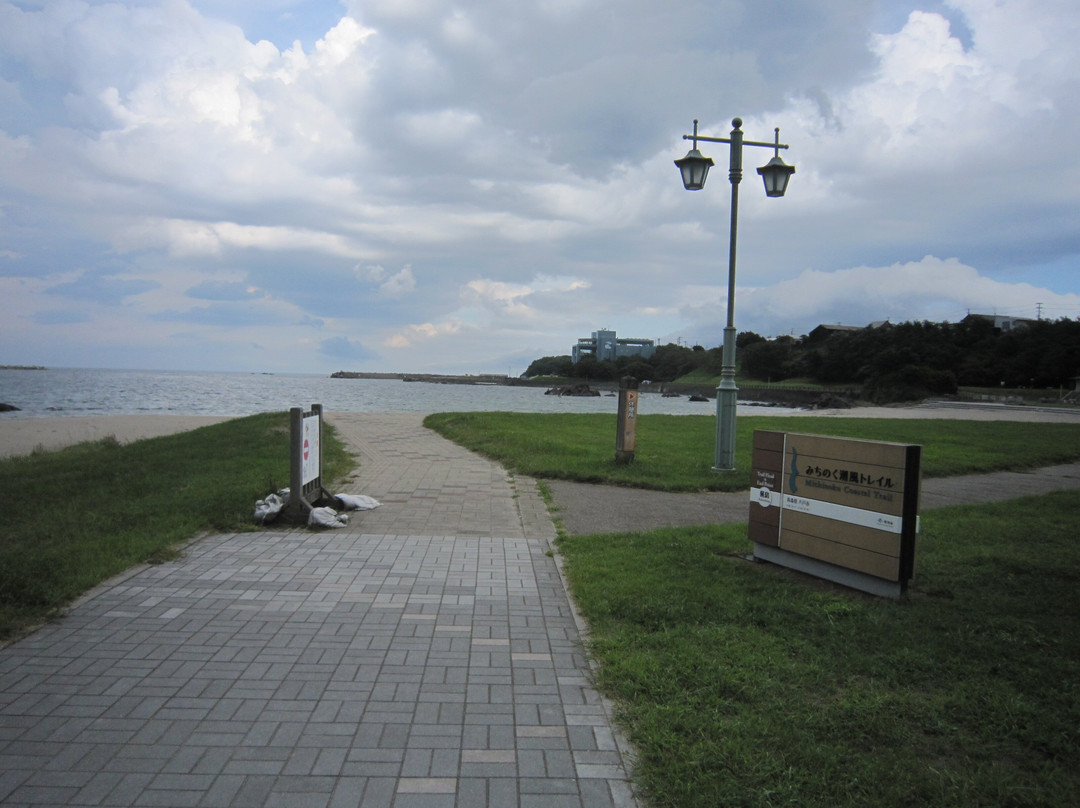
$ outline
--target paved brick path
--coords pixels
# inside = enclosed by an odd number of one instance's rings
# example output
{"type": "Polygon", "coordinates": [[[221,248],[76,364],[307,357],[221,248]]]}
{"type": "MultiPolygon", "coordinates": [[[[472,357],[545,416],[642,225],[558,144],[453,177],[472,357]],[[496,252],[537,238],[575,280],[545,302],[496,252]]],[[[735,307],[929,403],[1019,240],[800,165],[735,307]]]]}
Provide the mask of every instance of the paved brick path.
{"type": "MultiPolygon", "coordinates": [[[[749,492],[670,493],[552,480],[548,483],[566,533],[570,535],[609,532],[640,531],[658,528],[747,521],[749,492]]],[[[1025,496],[1040,495],[1054,491],[1080,488],[1080,463],[1068,463],[1018,472],[1000,472],[941,478],[923,479],[920,496],[920,511],[947,506],[999,501],[1025,496]]]]}
{"type": "Polygon", "coordinates": [[[633,805],[624,758],[605,705],[590,685],[576,622],[549,546],[554,530],[532,480],[518,478],[422,429],[419,415],[334,415],[328,417],[362,456],[362,468],[345,492],[370,494],[384,504],[335,531],[280,530],[208,537],[191,545],[180,561],[136,570],[89,593],[61,620],[0,651],[0,804],[7,806],[333,806],[407,808],[454,806],[595,807],[633,805]]]}

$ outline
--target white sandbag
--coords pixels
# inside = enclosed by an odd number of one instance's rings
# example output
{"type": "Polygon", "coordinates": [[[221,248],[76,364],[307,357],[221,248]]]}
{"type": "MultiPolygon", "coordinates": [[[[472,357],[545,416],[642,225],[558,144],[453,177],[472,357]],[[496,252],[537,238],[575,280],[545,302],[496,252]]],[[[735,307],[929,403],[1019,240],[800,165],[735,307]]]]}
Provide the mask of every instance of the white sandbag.
{"type": "Polygon", "coordinates": [[[370,496],[350,494],[336,494],[333,498],[343,510],[366,510],[373,509],[380,506],[379,502],[370,496]]]}
{"type": "Polygon", "coordinates": [[[277,494],[270,494],[263,500],[258,500],[255,504],[254,518],[257,523],[262,524],[267,524],[274,521],[278,516],[286,504],[286,500],[277,494]]]}
{"type": "Polygon", "coordinates": [[[308,517],[308,527],[318,527],[337,528],[345,526],[348,521],[348,516],[344,514],[340,514],[330,507],[318,507],[311,510],[308,517]]]}

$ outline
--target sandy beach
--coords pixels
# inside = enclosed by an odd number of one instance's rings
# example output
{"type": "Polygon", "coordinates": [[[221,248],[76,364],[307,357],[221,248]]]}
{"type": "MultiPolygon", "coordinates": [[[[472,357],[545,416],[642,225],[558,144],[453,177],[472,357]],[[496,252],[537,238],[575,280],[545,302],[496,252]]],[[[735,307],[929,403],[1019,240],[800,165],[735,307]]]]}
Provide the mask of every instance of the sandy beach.
{"type": "MultiPolygon", "coordinates": [[[[112,436],[122,443],[180,432],[228,420],[226,416],[128,415],[104,415],[100,416],[70,416],[22,418],[15,417],[0,418],[0,457],[20,456],[32,453],[39,446],[47,450],[53,450],[80,443],[112,436]]],[[[955,419],[976,420],[1006,420],[1032,422],[1080,422],[1080,410],[987,405],[978,405],[887,407],[862,407],[847,409],[804,411],[786,414],[825,417],[955,419]]]]}
{"type": "Polygon", "coordinates": [[[70,416],[22,418],[14,417],[0,418],[0,457],[20,456],[30,454],[39,446],[46,450],[54,450],[84,442],[98,440],[111,436],[123,443],[180,432],[228,420],[226,416],[124,415],[102,415],[98,416],[70,416]]]}

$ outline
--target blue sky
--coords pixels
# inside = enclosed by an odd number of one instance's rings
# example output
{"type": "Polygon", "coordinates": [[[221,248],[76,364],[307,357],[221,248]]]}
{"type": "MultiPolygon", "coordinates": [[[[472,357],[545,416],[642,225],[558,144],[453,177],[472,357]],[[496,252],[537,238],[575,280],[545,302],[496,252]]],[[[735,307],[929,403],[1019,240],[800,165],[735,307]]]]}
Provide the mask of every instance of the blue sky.
{"type": "Polygon", "coordinates": [[[768,336],[805,333],[820,323],[960,319],[968,312],[1080,318],[1080,106],[1080,11],[1073,0],[950,0],[924,3],[857,0],[710,0],[657,3],[646,0],[353,0],[0,1],[0,364],[213,370],[522,372],[534,357],[568,353],[575,339],[605,327],[626,336],[716,346],[725,320],[729,199],[726,145],[701,144],[718,165],[701,193],[683,191],[675,166],[696,117],[704,135],[726,136],[738,115],[748,139],[770,141],[777,125],[796,171],[786,198],[766,199],[755,171],[772,153],[747,147],[740,205],[736,326],[768,336]]]}

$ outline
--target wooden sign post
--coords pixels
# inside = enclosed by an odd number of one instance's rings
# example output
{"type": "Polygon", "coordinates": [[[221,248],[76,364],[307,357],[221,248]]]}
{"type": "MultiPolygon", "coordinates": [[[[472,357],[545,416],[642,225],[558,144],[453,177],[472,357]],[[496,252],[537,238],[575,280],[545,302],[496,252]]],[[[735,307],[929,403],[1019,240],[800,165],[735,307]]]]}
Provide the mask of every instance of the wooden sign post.
{"type": "Polygon", "coordinates": [[[639,393],[639,384],[636,378],[628,376],[620,379],[617,421],[616,450],[615,458],[617,463],[632,463],[635,457],[636,441],[636,433],[639,393]]]}
{"type": "Polygon", "coordinates": [[[759,430],[754,435],[749,530],[755,557],[878,595],[900,597],[913,575],[915,543],[918,528],[921,446],[759,430]]]}

